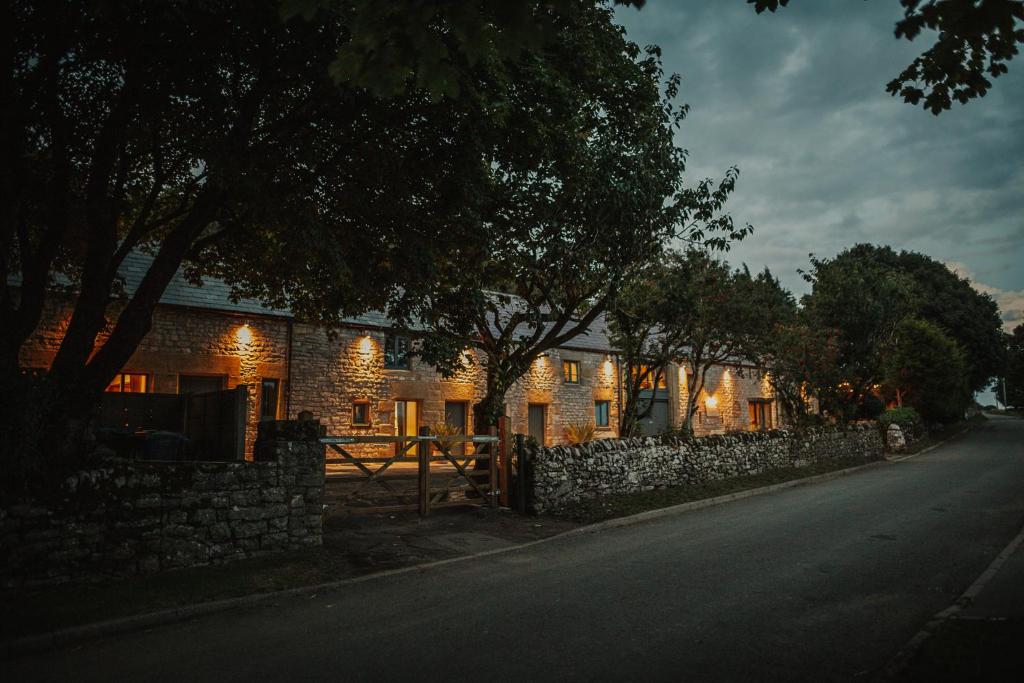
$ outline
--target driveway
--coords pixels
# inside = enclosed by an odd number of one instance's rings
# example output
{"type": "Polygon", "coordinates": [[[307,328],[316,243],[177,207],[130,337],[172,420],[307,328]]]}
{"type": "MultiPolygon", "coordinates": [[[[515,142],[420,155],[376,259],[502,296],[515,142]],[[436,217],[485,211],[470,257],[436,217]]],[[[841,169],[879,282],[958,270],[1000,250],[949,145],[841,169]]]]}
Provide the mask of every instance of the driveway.
{"type": "Polygon", "coordinates": [[[623,528],[565,537],[525,549],[403,575],[380,578],[323,594],[286,599],[275,605],[216,615],[2,664],[9,680],[142,680],[169,681],[342,680],[532,681],[581,680],[867,680],[934,614],[952,603],[1016,534],[1024,521],[1024,420],[993,420],[966,436],[925,455],[818,484],[798,487],[623,528]]]}

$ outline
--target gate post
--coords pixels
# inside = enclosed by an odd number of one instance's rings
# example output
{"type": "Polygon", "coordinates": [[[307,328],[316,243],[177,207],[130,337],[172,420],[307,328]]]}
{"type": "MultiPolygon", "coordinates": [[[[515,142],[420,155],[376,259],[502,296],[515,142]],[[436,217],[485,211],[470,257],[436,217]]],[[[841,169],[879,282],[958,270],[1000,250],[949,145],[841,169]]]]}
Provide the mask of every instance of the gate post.
{"type": "MultiPolygon", "coordinates": [[[[419,513],[420,517],[426,517],[429,512],[430,474],[430,451],[431,441],[426,439],[420,439],[417,444],[418,473],[419,513]]],[[[429,435],[429,428],[423,425],[418,432],[421,437],[429,435]]]]}
{"type": "Polygon", "coordinates": [[[515,434],[516,468],[516,503],[517,511],[521,514],[525,514],[527,510],[527,497],[528,493],[527,476],[526,472],[527,470],[525,440],[524,434],[515,434]]]}
{"type": "Polygon", "coordinates": [[[504,415],[499,421],[499,440],[496,450],[500,453],[499,488],[501,507],[511,507],[511,490],[512,474],[511,451],[511,418],[504,415]]]}
{"type": "MultiPolygon", "coordinates": [[[[488,495],[490,507],[495,508],[498,506],[498,499],[496,492],[499,485],[498,478],[498,465],[497,461],[499,450],[499,442],[491,442],[489,445],[488,472],[489,478],[489,486],[488,495]]],[[[490,427],[488,431],[491,436],[498,436],[498,429],[494,427],[490,427]]]]}

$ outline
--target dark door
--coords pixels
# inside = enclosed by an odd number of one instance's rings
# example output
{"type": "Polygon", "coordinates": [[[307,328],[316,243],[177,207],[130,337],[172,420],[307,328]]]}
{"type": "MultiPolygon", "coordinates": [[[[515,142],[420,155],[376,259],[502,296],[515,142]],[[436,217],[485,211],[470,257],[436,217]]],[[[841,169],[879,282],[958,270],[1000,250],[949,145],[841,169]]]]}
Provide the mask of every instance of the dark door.
{"type": "MultiPolygon", "coordinates": [[[[450,426],[458,429],[460,434],[467,434],[467,404],[463,402],[445,402],[445,423],[450,426]]],[[[462,455],[465,451],[465,443],[459,443],[453,445],[451,450],[453,455],[462,455]]]]}
{"type": "Polygon", "coordinates": [[[530,404],[528,407],[528,434],[535,439],[541,446],[545,445],[545,430],[546,406],[542,404],[530,404]]]}
{"type": "Polygon", "coordinates": [[[224,376],[196,375],[187,375],[183,374],[179,376],[179,394],[196,394],[220,391],[224,388],[224,376]]]}
{"type": "Polygon", "coordinates": [[[641,392],[639,398],[640,405],[646,407],[647,401],[653,401],[650,412],[639,421],[641,436],[653,436],[661,434],[667,431],[670,425],[670,416],[669,403],[666,390],[659,390],[653,394],[649,391],[641,392]]]}

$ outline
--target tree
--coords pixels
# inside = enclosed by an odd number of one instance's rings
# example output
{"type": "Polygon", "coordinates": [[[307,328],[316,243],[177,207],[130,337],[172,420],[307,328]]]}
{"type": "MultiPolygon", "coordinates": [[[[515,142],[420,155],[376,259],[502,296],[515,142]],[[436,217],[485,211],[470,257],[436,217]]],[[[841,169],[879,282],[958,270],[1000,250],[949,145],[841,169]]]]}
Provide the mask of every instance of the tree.
{"type": "Polygon", "coordinates": [[[622,288],[607,314],[610,343],[619,353],[623,361],[622,385],[623,395],[618,434],[623,438],[636,435],[639,420],[649,415],[654,405],[653,398],[644,402],[641,397],[644,387],[658,387],[668,364],[682,357],[687,349],[686,325],[694,314],[695,302],[690,296],[692,272],[682,255],[672,252],[651,262],[638,277],[634,278],[622,288]]]}
{"type": "Polygon", "coordinates": [[[746,234],[748,227],[737,228],[721,210],[736,181],[737,171],[729,171],[719,184],[705,179],[694,187],[684,187],[685,152],[673,144],[673,133],[687,112],[672,105],[679,79],[669,78],[664,95],[659,91],[663,76],[657,50],[642,50],[627,41],[606,7],[576,13],[559,30],[560,41],[550,47],[544,62],[528,59],[510,71],[507,138],[490,153],[490,200],[481,217],[489,236],[486,253],[476,264],[452,275],[459,286],[434,299],[422,319],[431,333],[424,340],[423,357],[447,373],[459,368],[465,356],[451,351],[469,345],[482,351],[487,391],[475,408],[476,428],[494,425],[503,413],[505,394],[540,355],[587,330],[610,305],[620,288],[673,238],[716,244],[746,234]]]}
{"type": "MultiPolygon", "coordinates": [[[[995,78],[1008,72],[1006,63],[1019,53],[1019,44],[1024,43],[1024,0],[899,0],[904,9],[904,17],[896,23],[895,37],[915,40],[925,29],[939,33],[936,42],[886,85],[886,90],[894,96],[898,95],[911,104],[923,103],[923,107],[936,115],[951,108],[954,99],[964,105],[973,98],[984,96],[991,86],[990,78],[995,78]]],[[[781,6],[788,6],[788,0],[746,0],[760,13],[766,10],[774,12],[781,6]]]]}
{"type": "Polygon", "coordinates": [[[929,322],[909,317],[899,323],[885,355],[885,384],[895,392],[900,406],[910,405],[928,422],[948,422],[962,417],[972,394],[968,389],[965,355],[956,343],[937,326],[929,322]]]}
{"type": "Polygon", "coordinates": [[[1002,366],[1004,350],[1003,335],[998,307],[991,297],[976,290],[969,281],[952,272],[945,264],[920,253],[905,251],[897,252],[889,247],[864,244],[858,244],[844,252],[847,258],[858,260],[872,268],[884,269],[903,276],[909,284],[909,308],[907,313],[938,326],[964,350],[968,387],[973,392],[985,387],[1002,366]]]}
{"type": "Polygon", "coordinates": [[[792,297],[767,270],[753,277],[746,268],[732,271],[727,264],[712,257],[706,252],[692,250],[687,253],[686,264],[690,272],[686,296],[693,304],[692,313],[680,322],[680,332],[688,346],[681,363],[685,372],[687,399],[683,420],[684,429],[691,429],[691,420],[704,387],[707,374],[712,367],[746,362],[757,364],[762,362],[768,349],[767,342],[779,321],[784,320],[793,307],[792,297]]]}
{"type": "Polygon", "coordinates": [[[816,327],[801,310],[785,317],[775,327],[767,342],[767,352],[762,362],[766,370],[769,383],[788,424],[800,426],[811,422],[810,402],[815,397],[821,406],[831,410],[836,402],[835,390],[840,384],[837,365],[838,350],[837,335],[833,330],[816,327]]]}
{"type": "MultiPolygon", "coordinates": [[[[205,3],[9,3],[5,8],[9,67],[3,88],[1,197],[5,208],[0,231],[0,394],[6,482],[17,488],[42,467],[69,464],[79,455],[98,396],[148,332],[156,304],[179,267],[195,280],[207,273],[227,278],[237,293],[291,306],[298,316],[328,324],[373,307],[407,321],[439,304],[441,310],[466,310],[465,294],[486,281],[504,286],[517,272],[490,267],[516,250],[543,249],[548,263],[570,263],[572,244],[588,245],[593,235],[580,226],[600,209],[611,220],[633,221],[639,237],[667,224],[657,208],[645,219],[641,211],[674,194],[682,152],[669,144],[675,111],[657,98],[656,50],[644,57],[618,37],[616,58],[598,44],[609,37],[607,11],[575,13],[578,55],[551,44],[458,67],[467,79],[459,98],[441,97],[414,85],[386,99],[330,78],[332,65],[353,34],[352,16],[340,6],[282,20],[277,2],[241,3],[224,0],[205,3]],[[42,318],[45,302],[56,286],[65,288],[74,307],[51,370],[37,382],[19,367],[19,351],[42,318]],[[155,256],[140,286],[126,297],[116,272],[125,255],[138,248],[155,256]],[[566,240],[560,262],[544,237],[555,229],[555,199],[575,211],[576,241],[566,240]],[[604,96],[581,100],[573,78],[588,75],[609,79],[590,86],[604,96]],[[589,207],[583,186],[608,188],[608,200],[589,207]],[[529,226],[518,226],[516,211],[535,213],[529,226]],[[626,117],[635,117],[635,126],[618,140],[626,117]],[[547,180],[567,184],[535,195],[547,180]],[[626,154],[640,154],[645,163],[627,163],[626,154]],[[587,58],[604,59],[588,73],[587,58]]],[[[603,257],[618,257],[606,240],[584,254],[599,278],[619,271],[600,269],[603,257]]]]}
{"type": "Polygon", "coordinates": [[[907,276],[869,257],[856,247],[841,253],[832,260],[811,258],[812,269],[803,275],[812,286],[812,291],[801,299],[807,322],[816,330],[834,330],[837,349],[835,378],[839,382],[833,386],[818,384],[817,389],[826,393],[834,415],[841,419],[851,419],[862,399],[884,375],[884,354],[899,322],[913,311],[913,284],[907,276]]]}
{"type": "Polygon", "coordinates": [[[1004,366],[992,389],[998,401],[1006,407],[1011,406],[1019,408],[1024,407],[1024,324],[1015,327],[1011,334],[1005,335],[1006,350],[1004,366]]]}

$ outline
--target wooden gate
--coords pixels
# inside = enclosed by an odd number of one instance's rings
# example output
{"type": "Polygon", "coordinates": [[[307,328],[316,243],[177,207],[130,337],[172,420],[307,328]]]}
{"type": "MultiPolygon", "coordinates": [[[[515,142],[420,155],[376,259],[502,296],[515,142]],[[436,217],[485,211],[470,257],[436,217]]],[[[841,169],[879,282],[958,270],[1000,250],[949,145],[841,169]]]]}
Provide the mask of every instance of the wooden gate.
{"type": "Polygon", "coordinates": [[[432,508],[465,505],[497,507],[501,493],[498,474],[499,437],[495,435],[478,436],[456,435],[430,435],[425,427],[419,436],[324,436],[321,441],[330,451],[326,460],[327,472],[325,495],[330,514],[343,514],[416,510],[425,517],[432,508]],[[366,455],[355,451],[375,446],[386,448],[391,444],[388,455],[366,455]],[[461,453],[452,453],[457,444],[466,444],[461,453]]]}

